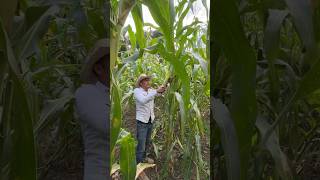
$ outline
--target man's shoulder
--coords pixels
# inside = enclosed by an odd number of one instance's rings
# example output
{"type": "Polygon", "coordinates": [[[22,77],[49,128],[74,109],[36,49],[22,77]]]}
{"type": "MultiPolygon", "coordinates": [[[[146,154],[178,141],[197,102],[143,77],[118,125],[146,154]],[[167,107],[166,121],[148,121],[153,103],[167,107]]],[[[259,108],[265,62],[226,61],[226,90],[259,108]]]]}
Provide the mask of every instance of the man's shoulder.
{"type": "Polygon", "coordinates": [[[136,92],[140,92],[141,90],[141,88],[134,88],[133,92],[136,93],[136,92]]]}
{"type": "Polygon", "coordinates": [[[97,87],[95,85],[91,84],[83,84],[76,90],[75,95],[76,98],[80,98],[85,96],[89,96],[90,94],[95,92],[97,91],[97,87]]]}

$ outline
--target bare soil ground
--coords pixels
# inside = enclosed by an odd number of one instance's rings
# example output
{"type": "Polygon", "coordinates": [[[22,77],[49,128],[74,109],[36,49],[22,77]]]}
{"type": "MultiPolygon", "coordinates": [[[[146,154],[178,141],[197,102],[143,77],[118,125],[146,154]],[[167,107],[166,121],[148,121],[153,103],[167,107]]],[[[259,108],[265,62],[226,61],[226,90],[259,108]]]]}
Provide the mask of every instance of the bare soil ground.
{"type": "Polygon", "coordinates": [[[69,132],[71,134],[66,135],[63,139],[60,137],[55,137],[56,129],[52,129],[42,133],[41,137],[37,140],[38,152],[38,180],[83,180],[83,149],[82,138],[80,132],[80,127],[75,123],[69,132]],[[66,142],[65,145],[61,145],[63,141],[66,142]]]}

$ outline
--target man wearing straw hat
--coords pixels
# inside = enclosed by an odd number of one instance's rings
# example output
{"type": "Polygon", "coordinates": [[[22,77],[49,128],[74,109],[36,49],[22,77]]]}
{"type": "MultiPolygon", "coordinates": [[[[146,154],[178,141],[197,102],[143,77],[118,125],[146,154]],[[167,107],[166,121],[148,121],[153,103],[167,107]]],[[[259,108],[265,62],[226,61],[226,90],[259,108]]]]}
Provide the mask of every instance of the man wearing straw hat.
{"type": "Polygon", "coordinates": [[[136,150],[136,158],[137,164],[142,162],[149,163],[153,163],[152,159],[146,157],[146,151],[150,144],[152,128],[152,124],[155,118],[154,111],[154,100],[155,96],[159,95],[165,91],[165,86],[159,86],[157,90],[150,88],[150,83],[151,77],[145,74],[141,74],[138,79],[136,83],[136,87],[134,90],[134,95],[136,102],[136,111],[137,133],[137,138],[138,144],[136,150]]]}
{"type": "Polygon", "coordinates": [[[110,109],[109,92],[109,83],[108,79],[109,71],[109,41],[106,39],[102,39],[97,42],[87,58],[81,73],[81,78],[83,81],[82,87],[78,88],[75,95],[77,112],[78,112],[81,128],[84,144],[84,180],[105,180],[110,179],[109,154],[109,118],[108,114],[110,109]]]}

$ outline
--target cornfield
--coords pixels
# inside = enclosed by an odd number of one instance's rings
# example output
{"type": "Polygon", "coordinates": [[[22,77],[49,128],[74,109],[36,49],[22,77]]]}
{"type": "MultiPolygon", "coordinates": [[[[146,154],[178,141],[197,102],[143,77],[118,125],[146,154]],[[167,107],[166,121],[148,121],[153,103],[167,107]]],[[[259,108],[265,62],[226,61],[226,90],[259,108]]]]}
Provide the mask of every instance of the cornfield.
{"type": "Polygon", "coordinates": [[[70,1],[12,0],[14,1],[1,2],[0,53],[0,152],[0,179],[4,180],[21,179],[29,180],[40,179],[82,179],[83,150],[79,125],[74,108],[74,92],[80,85],[79,74],[86,55],[97,39],[108,37],[109,17],[108,3],[100,0],[70,1]]]}
{"type": "Polygon", "coordinates": [[[211,130],[212,134],[213,147],[212,156],[214,157],[212,175],[213,179],[319,179],[319,173],[319,99],[319,70],[320,2],[316,0],[287,0],[279,1],[267,0],[263,1],[245,0],[241,1],[229,0],[213,0],[210,20],[211,38],[210,49],[213,65],[211,76],[213,84],[211,91],[211,105],[215,124],[211,130]]]}
{"type": "MultiPolygon", "coordinates": [[[[153,149],[156,159],[156,169],[149,175],[155,179],[209,179],[209,138],[210,134],[209,111],[210,82],[209,73],[210,64],[208,58],[207,46],[209,41],[207,36],[208,20],[202,22],[195,17],[187,25],[184,21],[188,13],[193,12],[192,8],[197,1],[193,0],[172,1],[166,0],[146,1],[113,0],[111,4],[111,61],[112,79],[111,96],[112,100],[111,121],[112,126],[111,133],[111,141],[113,174],[120,169],[122,179],[134,179],[137,173],[151,166],[148,164],[140,164],[136,167],[134,129],[131,124],[135,122],[134,112],[134,100],[132,95],[136,79],[140,74],[145,73],[152,75],[154,86],[159,86],[171,77],[173,80],[164,96],[156,101],[158,112],[156,116],[155,128],[152,135],[153,143],[153,149]],[[145,13],[143,9],[143,5],[147,8],[156,24],[144,23],[145,13]],[[131,12],[135,27],[135,33],[130,24],[125,26],[125,22],[131,12]],[[207,145],[207,156],[204,160],[204,149],[207,145]]],[[[208,18],[209,9],[205,1],[198,1],[208,18]]]]}
{"type": "Polygon", "coordinates": [[[320,0],[109,0],[11,0],[1,1],[0,10],[0,180],[73,179],[82,179],[84,147],[79,122],[79,117],[75,109],[75,91],[82,83],[79,76],[86,57],[98,39],[110,38],[110,90],[111,110],[106,119],[110,116],[110,174],[115,179],[134,180],[143,172],[151,179],[205,179],[254,180],[259,179],[280,180],[315,180],[320,178],[320,49],[320,0]],[[154,164],[136,163],[135,101],[133,91],[137,78],[142,72],[152,76],[152,86],[157,87],[171,79],[166,92],[155,100],[156,118],[152,135],[152,147],[149,153],[156,160],[154,164]],[[197,17],[200,13],[205,14],[204,20],[197,17]],[[146,20],[151,18],[154,24],[146,20]]]}

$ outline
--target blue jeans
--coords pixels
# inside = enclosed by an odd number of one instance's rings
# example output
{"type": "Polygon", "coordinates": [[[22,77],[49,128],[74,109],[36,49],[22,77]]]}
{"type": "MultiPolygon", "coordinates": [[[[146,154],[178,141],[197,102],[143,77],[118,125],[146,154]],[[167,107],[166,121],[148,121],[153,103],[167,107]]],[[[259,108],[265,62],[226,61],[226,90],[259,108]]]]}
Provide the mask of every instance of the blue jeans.
{"type": "Polygon", "coordinates": [[[143,161],[146,157],[146,152],[151,143],[151,139],[152,127],[153,127],[152,123],[144,123],[138,120],[137,121],[137,138],[138,144],[136,150],[136,160],[137,164],[143,162],[143,161]]]}

